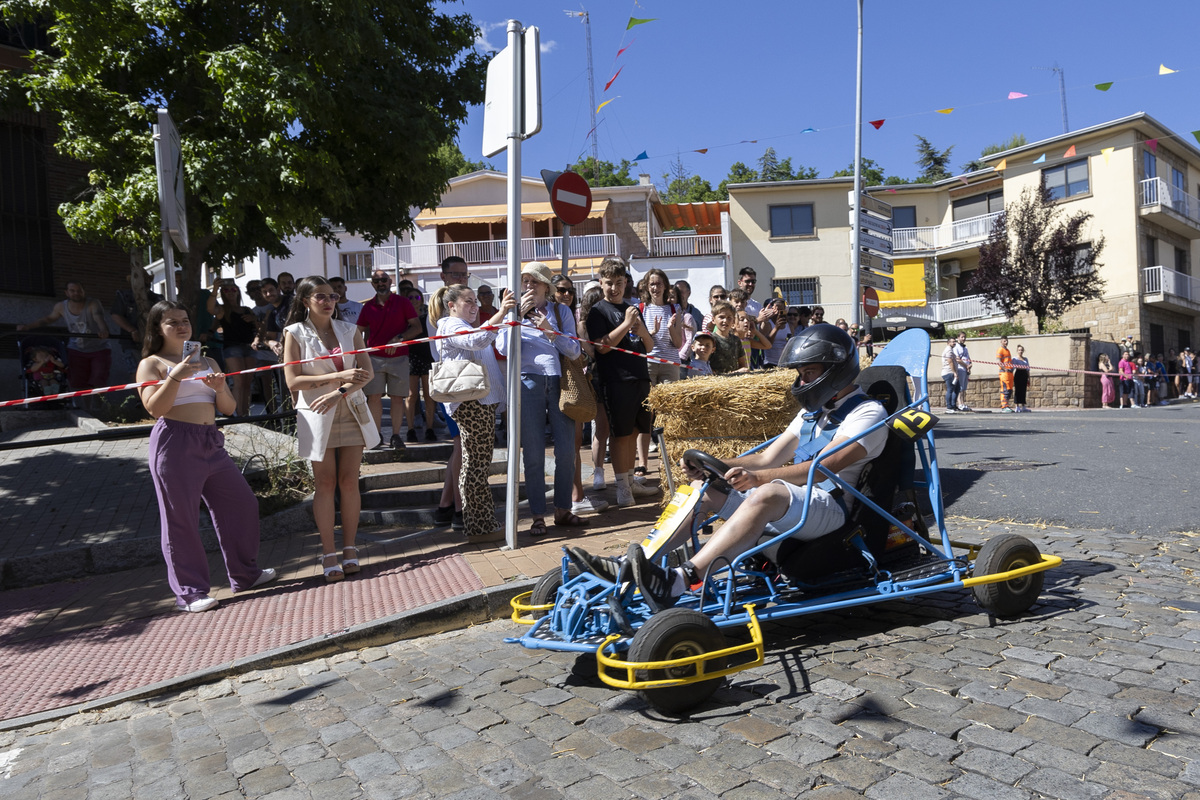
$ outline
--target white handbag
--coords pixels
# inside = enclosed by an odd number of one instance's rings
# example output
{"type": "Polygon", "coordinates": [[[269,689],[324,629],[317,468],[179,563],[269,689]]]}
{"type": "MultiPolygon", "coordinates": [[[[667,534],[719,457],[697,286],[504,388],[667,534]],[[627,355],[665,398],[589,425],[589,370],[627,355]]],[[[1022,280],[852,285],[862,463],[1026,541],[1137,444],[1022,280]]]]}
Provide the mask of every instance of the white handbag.
{"type": "Polygon", "coordinates": [[[436,362],[432,368],[430,378],[430,396],[434,401],[442,403],[457,403],[484,398],[490,393],[490,386],[487,371],[483,364],[472,360],[455,359],[436,362]]]}

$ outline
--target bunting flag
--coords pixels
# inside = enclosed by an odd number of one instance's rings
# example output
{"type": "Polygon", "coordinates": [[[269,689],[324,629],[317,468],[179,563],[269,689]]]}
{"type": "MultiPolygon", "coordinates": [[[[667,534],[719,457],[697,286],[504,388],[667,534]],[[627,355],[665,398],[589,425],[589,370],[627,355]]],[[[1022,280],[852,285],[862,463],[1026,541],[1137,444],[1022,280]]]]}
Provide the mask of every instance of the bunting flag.
{"type": "Polygon", "coordinates": [[[1043,153],[1033,162],[1034,164],[1043,163],[1046,161],[1046,155],[1047,154],[1043,153]]]}
{"type": "Polygon", "coordinates": [[[1007,166],[1007,162],[1006,158],[1000,161],[994,169],[998,172],[1005,170],[1007,166]]]}
{"type": "Polygon", "coordinates": [[[815,129],[811,127],[807,127],[801,131],[801,134],[814,133],[818,132],[815,129]]]}
{"type": "Polygon", "coordinates": [[[887,188],[887,192],[892,193],[896,193],[897,191],[896,189],[892,188],[887,188]]]}
{"type": "Polygon", "coordinates": [[[1145,140],[1147,145],[1151,150],[1151,151],[1156,153],[1158,142],[1158,138],[1145,140]]]}
{"type": "Polygon", "coordinates": [[[603,108],[610,103],[618,98],[614,97],[601,103],[596,109],[597,113],[603,108]]]}
{"type": "Polygon", "coordinates": [[[614,59],[619,58],[637,39],[632,39],[629,44],[625,46],[618,50],[614,59]]]}
{"type": "Polygon", "coordinates": [[[612,77],[605,85],[603,91],[607,92],[611,85],[617,78],[623,69],[623,66],[617,70],[617,71],[612,77]]]}
{"type": "Polygon", "coordinates": [[[643,19],[630,17],[626,30],[629,30],[638,25],[645,24],[650,22],[657,21],[657,18],[649,18],[643,19]]]}
{"type": "Polygon", "coordinates": [[[1010,100],[1023,98],[1027,97],[1027,94],[1022,93],[1014,91],[1010,91],[1007,98],[1010,100]]]}
{"type": "Polygon", "coordinates": [[[637,163],[638,161],[648,159],[648,155],[646,151],[642,151],[642,152],[632,160],[637,163]]]}
{"type": "Polygon", "coordinates": [[[1076,151],[1076,147],[1073,145],[1068,148],[1068,150],[1061,156],[1064,158],[1071,157],[1077,155],[1076,151]]]}
{"type": "Polygon", "coordinates": [[[1197,142],[1200,143],[1200,130],[1196,130],[1191,132],[1194,138],[1196,138],[1197,142]]]}
{"type": "Polygon", "coordinates": [[[869,124],[873,126],[877,130],[879,130],[885,122],[885,119],[878,119],[880,120],[869,121],[869,124]]]}
{"type": "Polygon", "coordinates": [[[1109,159],[1111,155],[1115,148],[1110,146],[1111,147],[1102,148],[1101,152],[1105,160],[1105,164],[1109,163],[1109,159]]]}
{"type": "Polygon", "coordinates": [[[742,141],[738,143],[756,143],[759,141],[757,140],[740,140],[742,141]]]}
{"type": "Polygon", "coordinates": [[[1176,70],[1168,68],[1164,64],[1160,64],[1158,75],[1174,74],[1176,70]]]}
{"type": "Polygon", "coordinates": [[[959,180],[965,185],[969,185],[969,180],[964,176],[959,176],[959,180]]]}
{"type": "Polygon", "coordinates": [[[1113,82],[1105,82],[1101,83],[1097,83],[1093,87],[1100,91],[1106,92],[1113,86],[1113,82]]]}
{"type": "Polygon", "coordinates": [[[954,110],[953,106],[949,108],[939,109],[935,113],[943,114],[947,115],[952,113],[954,110]]]}
{"type": "Polygon", "coordinates": [[[699,149],[692,151],[694,152],[702,154],[707,154],[708,150],[708,148],[702,148],[704,149],[699,149]]]}

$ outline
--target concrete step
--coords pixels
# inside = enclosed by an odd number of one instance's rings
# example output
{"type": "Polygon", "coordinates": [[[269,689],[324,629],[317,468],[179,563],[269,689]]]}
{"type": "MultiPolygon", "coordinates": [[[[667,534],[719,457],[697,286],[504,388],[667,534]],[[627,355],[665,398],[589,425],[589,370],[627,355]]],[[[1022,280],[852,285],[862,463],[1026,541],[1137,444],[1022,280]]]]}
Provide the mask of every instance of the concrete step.
{"type": "MultiPolygon", "coordinates": [[[[427,461],[423,460],[364,465],[360,473],[360,491],[365,492],[377,490],[426,484],[441,484],[445,481],[446,460],[438,461],[427,461]]],[[[507,467],[507,453],[503,450],[496,450],[488,474],[493,475],[505,474],[507,467]]]]}

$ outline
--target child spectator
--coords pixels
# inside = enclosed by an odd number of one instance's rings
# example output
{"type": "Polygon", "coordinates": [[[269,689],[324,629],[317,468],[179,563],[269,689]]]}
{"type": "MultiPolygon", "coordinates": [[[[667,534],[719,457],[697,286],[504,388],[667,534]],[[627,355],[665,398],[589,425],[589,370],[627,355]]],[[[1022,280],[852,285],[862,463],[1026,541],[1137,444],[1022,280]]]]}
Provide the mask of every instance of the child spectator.
{"type": "Polygon", "coordinates": [[[1135,404],[1136,392],[1133,377],[1135,370],[1132,353],[1127,350],[1123,350],[1122,355],[1117,367],[1120,383],[1120,393],[1119,408],[1131,407],[1135,404]]]}
{"type": "Polygon", "coordinates": [[[46,347],[35,347],[30,350],[30,362],[26,369],[26,373],[30,376],[30,380],[42,396],[58,394],[62,392],[65,375],[65,366],[54,351],[46,347]]]}
{"type": "Polygon", "coordinates": [[[701,332],[696,335],[692,344],[692,353],[690,377],[696,377],[712,375],[713,371],[710,360],[715,350],[715,343],[713,335],[707,332],[701,332]]]}
{"type": "Polygon", "coordinates": [[[737,318],[735,322],[735,333],[742,343],[744,354],[749,364],[754,368],[762,368],[761,352],[770,350],[771,342],[762,332],[748,311],[737,311],[737,318]],[[760,362],[759,367],[754,366],[756,361],[760,362]]]}
{"type": "Polygon", "coordinates": [[[715,349],[710,361],[714,375],[746,370],[748,364],[741,341],[734,332],[736,313],[732,305],[727,302],[718,302],[713,309],[713,318],[714,328],[712,332],[715,349]]]}

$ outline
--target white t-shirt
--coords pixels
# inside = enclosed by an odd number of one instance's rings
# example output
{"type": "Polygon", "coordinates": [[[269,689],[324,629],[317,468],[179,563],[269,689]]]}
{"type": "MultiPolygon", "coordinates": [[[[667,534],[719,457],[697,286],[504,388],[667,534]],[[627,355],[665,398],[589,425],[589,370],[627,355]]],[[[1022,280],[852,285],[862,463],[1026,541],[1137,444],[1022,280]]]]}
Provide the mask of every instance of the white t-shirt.
{"type": "Polygon", "coordinates": [[[955,354],[959,362],[958,367],[961,370],[965,370],[969,369],[971,365],[971,361],[967,347],[963,344],[956,343],[954,347],[955,354]]]}
{"type": "Polygon", "coordinates": [[[955,347],[947,345],[941,355],[942,360],[941,375],[944,376],[950,375],[952,376],[956,374],[955,361],[955,347]]]}
{"type": "MultiPolygon", "coordinates": [[[[859,435],[875,424],[887,418],[887,414],[882,404],[875,402],[866,402],[861,404],[851,412],[841,424],[834,435],[835,438],[852,438],[859,435]]],[[[837,476],[852,486],[856,486],[860,475],[866,464],[880,454],[886,444],[888,433],[887,427],[881,427],[857,442],[866,450],[866,457],[841,470],[837,476]]],[[[823,409],[817,421],[817,436],[829,427],[830,414],[855,396],[864,394],[860,388],[838,401],[832,409],[823,409]]],[[[806,412],[801,411],[787,428],[785,433],[795,437],[799,445],[806,412]]],[[[822,480],[821,473],[815,473],[822,480]]]]}
{"type": "Polygon", "coordinates": [[[756,320],[758,315],[762,309],[762,303],[752,298],[747,298],[745,309],[750,316],[756,320]]]}
{"type": "Polygon", "coordinates": [[[354,324],[356,324],[363,307],[361,303],[349,300],[344,303],[337,306],[340,313],[341,320],[354,324]]]}
{"type": "Polygon", "coordinates": [[[673,313],[682,313],[680,307],[674,304],[658,305],[651,303],[645,303],[644,308],[641,312],[647,329],[654,332],[656,321],[659,325],[658,332],[653,336],[655,345],[648,355],[669,360],[676,363],[680,363],[680,349],[672,345],[670,333],[670,320],[673,313]]]}

